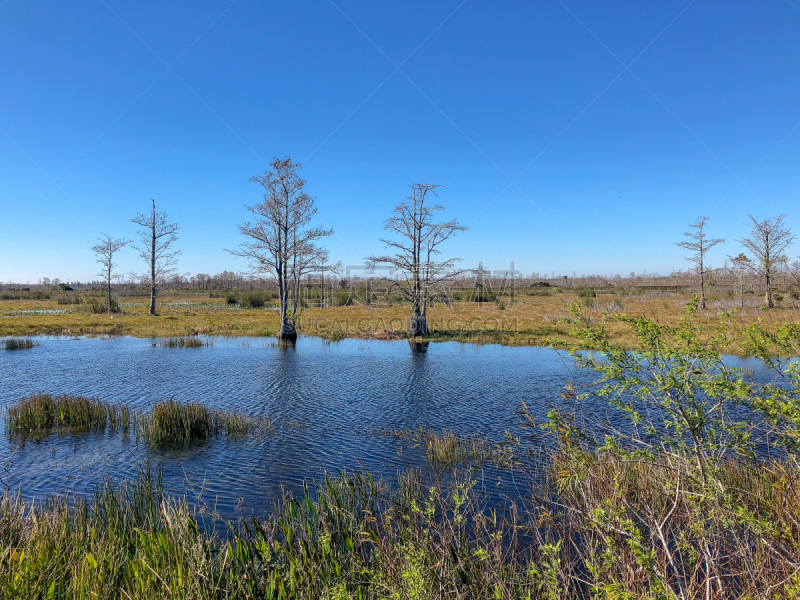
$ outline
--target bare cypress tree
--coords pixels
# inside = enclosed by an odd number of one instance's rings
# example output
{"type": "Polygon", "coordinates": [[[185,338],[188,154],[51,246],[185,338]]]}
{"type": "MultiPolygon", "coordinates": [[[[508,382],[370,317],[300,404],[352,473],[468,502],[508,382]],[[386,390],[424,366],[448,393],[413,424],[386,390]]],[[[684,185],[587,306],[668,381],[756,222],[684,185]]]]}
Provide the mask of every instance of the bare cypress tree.
{"type": "Polygon", "coordinates": [[[728,256],[731,262],[731,269],[736,277],[740,300],[740,307],[744,308],[743,297],[744,277],[746,273],[752,270],[752,261],[743,253],[741,253],[735,257],[728,256]]]}
{"type": "Polygon", "coordinates": [[[341,261],[334,263],[328,263],[329,259],[329,255],[327,250],[324,250],[320,256],[318,262],[313,266],[315,271],[320,272],[320,308],[325,308],[325,273],[338,274],[341,270],[341,261]]]}
{"type": "Polygon", "coordinates": [[[116,266],[113,261],[116,253],[131,242],[126,239],[115,239],[105,234],[105,238],[99,238],[100,243],[91,248],[97,256],[97,261],[101,266],[101,271],[98,275],[102,277],[107,291],[108,312],[112,313],[112,294],[113,270],[116,266]]]}
{"type": "Polygon", "coordinates": [[[758,220],[751,215],[747,215],[750,220],[750,237],[738,240],[753,256],[753,270],[762,278],[765,288],[765,306],[768,310],[774,307],[772,292],[772,283],[774,269],[784,260],[784,252],[796,240],[790,228],[784,225],[785,213],[771,219],[758,220]]]}
{"type": "Polygon", "coordinates": [[[437,197],[437,190],[441,185],[416,183],[409,185],[411,193],[404,202],[394,209],[394,215],[384,222],[384,229],[393,232],[399,239],[380,238],[386,247],[396,250],[397,254],[372,256],[366,259],[369,267],[373,269],[381,265],[388,265],[402,274],[403,280],[390,279],[391,287],[399,290],[412,306],[412,317],[408,333],[409,337],[419,337],[428,335],[427,306],[432,294],[445,282],[458,277],[465,270],[456,270],[455,265],[460,261],[459,257],[438,261],[434,260],[440,253],[439,246],[454,235],[468,229],[456,220],[441,222],[434,221],[436,212],[444,210],[442,206],[430,203],[431,197],[437,197]]]}
{"type": "Polygon", "coordinates": [[[724,239],[707,239],[704,229],[709,217],[698,217],[696,223],[689,225],[696,231],[683,233],[690,240],[676,243],[677,246],[689,250],[694,253],[686,259],[695,264],[700,276],[700,297],[699,306],[702,310],[706,308],[705,297],[705,256],[708,250],[720,243],[724,242],[724,239]]]}
{"type": "Polygon", "coordinates": [[[317,265],[319,262],[325,260],[327,256],[327,250],[323,247],[318,246],[311,242],[296,246],[296,251],[293,258],[291,271],[292,277],[292,299],[293,313],[296,314],[299,307],[299,302],[301,294],[301,284],[304,277],[318,270],[317,265]]]}
{"type": "Polygon", "coordinates": [[[146,282],[150,288],[151,294],[149,313],[152,316],[156,315],[156,296],[158,286],[166,277],[174,271],[177,258],[182,252],[178,250],[174,250],[173,246],[177,239],[177,232],[180,228],[175,224],[168,223],[166,212],[157,213],[155,207],[155,200],[151,198],[152,204],[152,209],[150,214],[138,214],[131,222],[143,227],[142,231],[136,232],[140,239],[140,243],[133,246],[148,266],[148,271],[140,276],[141,280],[146,282]]]}
{"type": "Polygon", "coordinates": [[[313,255],[316,241],[332,234],[332,230],[308,226],[316,212],[315,199],[305,192],[306,181],[297,174],[302,165],[292,163],[290,157],[282,159],[275,158],[263,176],[254,176],[250,180],[260,184],[265,190],[263,201],[255,206],[246,206],[255,219],[239,226],[239,231],[253,240],[242,243],[239,249],[230,251],[233,255],[249,258],[252,269],[257,272],[271,274],[277,281],[279,294],[280,326],[277,337],[282,340],[291,341],[296,339],[297,295],[291,312],[289,308],[289,288],[296,288],[296,276],[302,270],[305,257],[313,255]]]}

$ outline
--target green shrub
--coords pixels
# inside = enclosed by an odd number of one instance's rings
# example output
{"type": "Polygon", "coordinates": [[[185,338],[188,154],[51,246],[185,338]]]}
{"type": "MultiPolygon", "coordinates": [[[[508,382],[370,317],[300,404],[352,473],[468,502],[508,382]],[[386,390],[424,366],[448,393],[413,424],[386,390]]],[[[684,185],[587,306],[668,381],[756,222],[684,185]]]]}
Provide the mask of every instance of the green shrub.
{"type": "Polygon", "coordinates": [[[335,307],[340,307],[351,306],[353,303],[352,294],[348,291],[337,291],[333,297],[333,299],[329,302],[335,307]]]}
{"type": "Polygon", "coordinates": [[[241,303],[242,305],[252,309],[263,308],[265,305],[265,298],[263,292],[250,292],[243,296],[241,303]]]}

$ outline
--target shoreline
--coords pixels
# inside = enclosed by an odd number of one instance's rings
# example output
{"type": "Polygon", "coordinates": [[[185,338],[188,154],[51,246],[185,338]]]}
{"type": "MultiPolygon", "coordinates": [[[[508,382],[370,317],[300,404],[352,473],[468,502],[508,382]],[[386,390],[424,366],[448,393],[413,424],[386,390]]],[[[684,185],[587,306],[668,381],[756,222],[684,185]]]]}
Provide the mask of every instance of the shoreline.
{"type": "MultiPolygon", "coordinates": [[[[121,298],[122,312],[114,314],[88,312],[85,305],[60,305],[54,300],[7,300],[0,302],[0,339],[41,336],[70,337],[126,336],[140,338],[168,338],[193,336],[271,338],[277,333],[278,319],[272,307],[251,309],[226,305],[224,299],[178,295],[161,297],[158,316],[150,317],[137,297],[121,298]]],[[[570,303],[580,301],[592,323],[605,323],[609,338],[614,345],[627,350],[636,350],[636,341],[628,329],[613,320],[615,315],[644,316],[670,326],[677,325],[685,315],[685,306],[691,294],[675,294],[669,298],[623,297],[613,303],[600,301],[587,302],[571,294],[554,294],[550,296],[520,297],[522,301],[502,309],[493,304],[463,302],[430,307],[428,315],[432,335],[417,341],[437,343],[444,342],[515,347],[545,347],[563,350],[574,346],[580,341],[572,334],[570,325],[561,322],[570,303]]],[[[405,340],[410,311],[406,305],[350,306],[302,309],[299,313],[298,332],[302,335],[334,341],[349,339],[385,341],[405,340]]],[[[735,330],[741,330],[759,319],[766,326],[776,327],[799,321],[800,305],[788,304],[767,312],[751,306],[739,310],[730,320],[735,330]]],[[[724,322],[729,298],[709,299],[710,310],[697,313],[696,324],[710,330],[724,322]]],[[[727,354],[749,356],[739,345],[734,330],[727,354]]]]}

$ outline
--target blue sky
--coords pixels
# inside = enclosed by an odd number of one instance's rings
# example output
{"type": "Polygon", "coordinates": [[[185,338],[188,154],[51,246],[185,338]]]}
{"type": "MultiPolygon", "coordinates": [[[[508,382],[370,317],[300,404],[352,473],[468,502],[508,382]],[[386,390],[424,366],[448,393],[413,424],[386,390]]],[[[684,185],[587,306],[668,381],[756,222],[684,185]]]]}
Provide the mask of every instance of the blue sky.
{"type": "MultiPolygon", "coordinates": [[[[502,268],[512,261],[525,272],[592,273],[666,272],[687,266],[675,242],[698,215],[710,216],[709,233],[730,239],[710,256],[715,267],[740,249],[733,239],[743,235],[748,212],[766,218],[787,211],[789,224],[800,230],[800,102],[800,4],[796,0],[615,2],[573,0],[404,2],[204,0],[188,2],[97,0],[0,0],[0,281],[35,281],[42,277],[86,280],[96,273],[91,247],[102,231],[116,237],[133,237],[132,216],[147,209],[150,196],[181,226],[181,272],[245,271],[246,263],[224,252],[242,241],[235,228],[246,216],[244,205],[259,202],[259,188],[248,180],[276,155],[302,161],[309,192],[317,198],[320,222],[337,231],[327,244],[334,259],[353,265],[380,249],[381,224],[414,181],[444,184],[439,202],[471,229],[445,250],[473,265],[502,268]]],[[[140,266],[123,258],[119,266],[128,273],[140,266]]]]}

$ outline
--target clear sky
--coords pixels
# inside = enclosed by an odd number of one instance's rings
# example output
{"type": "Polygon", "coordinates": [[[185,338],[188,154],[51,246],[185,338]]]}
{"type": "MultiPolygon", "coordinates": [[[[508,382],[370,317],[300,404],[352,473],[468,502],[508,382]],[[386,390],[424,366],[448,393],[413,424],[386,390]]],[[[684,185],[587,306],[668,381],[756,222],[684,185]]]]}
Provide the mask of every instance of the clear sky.
{"type": "MultiPolygon", "coordinates": [[[[439,201],[470,229],[445,251],[471,265],[502,268],[512,261],[525,272],[590,273],[668,272],[687,265],[674,243],[698,215],[709,216],[709,234],[730,239],[710,256],[713,267],[736,252],[748,212],[763,217],[789,212],[788,223],[800,231],[800,4],[799,0],[612,2],[576,0],[485,1],[481,0],[358,2],[353,0],[273,2],[214,0],[175,2],[102,0],[0,0],[0,281],[35,281],[42,277],[86,280],[96,273],[91,247],[100,233],[132,238],[134,213],[147,210],[150,196],[181,226],[181,272],[245,271],[246,263],[223,252],[242,241],[235,227],[247,216],[243,205],[260,201],[259,187],[248,180],[276,155],[302,161],[309,192],[317,198],[320,222],[337,231],[327,244],[334,259],[352,265],[380,249],[381,224],[414,181],[444,184],[439,201]]],[[[140,266],[121,258],[121,268],[128,273],[140,266]]]]}

